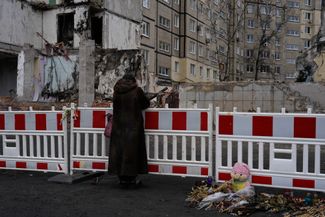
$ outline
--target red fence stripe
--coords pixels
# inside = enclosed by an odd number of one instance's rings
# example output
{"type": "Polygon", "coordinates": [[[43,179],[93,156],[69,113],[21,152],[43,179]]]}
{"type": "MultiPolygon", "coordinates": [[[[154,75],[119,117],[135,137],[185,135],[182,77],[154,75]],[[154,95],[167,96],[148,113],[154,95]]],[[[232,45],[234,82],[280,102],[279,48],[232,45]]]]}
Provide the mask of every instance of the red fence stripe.
{"type": "Polygon", "coordinates": [[[233,133],[233,116],[231,115],[219,115],[219,134],[221,134],[232,135],[233,133]]]}
{"type": "Polygon", "coordinates": [[[316,118],[312,117],[295,117],[294,120],[294,137],[307,138],[315,138],[316,136],[316,118]]]}
{"type": "Polygon", "coordinates": [[[218,175],[218,179],[220,180],[227,181],[231,179],[231,177],[230,173],[221,173],[221,171],[218,175]]]}
{"type": "Polygon", "coordinates": [[[0,114],[0,130],[4,130],[5,128],[5,115],[4,114],[0,114]]]}
{"type": "Polygon", "coordinates": [[[207,131],[208,129],[208,113],[206,112],[201,112],[201,131],[207,131]]]}
{"type": "Polygon", "coordinates": [[[253,175],[252,178],[252,183],[257,184],[273,185],[272,184],[272,177],[266,176],[259,176],[253,175]]]}
{"type": "Polygon", "coordinates": [[[315,180],[311,180],[297,179],[293,179],[293,184],[292,182],[293,187],[311,188],[315,188],[315,180]]]}
{"type": "Polygon", "coordinates": [[[186,112],[172,112],[172,130],[186,130],[187,120],[186,121],[187,117],[187,116],[186,112]]]}
{"type": "Polygon", "coordinates": [[[158,129],[159,127],[159,112],[145,112],[145,129],[158,129]]]}
{"type": "Polygon", "coordinates": [[[273,117],[271,116],[253,116],[253,136],[273,136],[273,117]]]}
{"type": "Polygon", "coordinates": [[[208,176],[208,168],[201,168],[201,175],[204,176],[208,176]]]}
{"type": "Polygon", "coordinates": [[[36,130],[45,130],[47,129],[46,122],[46,114],[35,114],[36,126],[36,130]]]}
{"type": "Polygon", "coordinates": [[[16,168],[27,168],[27,163],[25,162],[16,162],[16,168]]]}
{"type": "Polygon", "coordinates": [[[155,172],[155,173],[159,172],[159,165],[155,165],[151,164],[152,165],[148,165],[148,172],[155,172]]]}
{"type": "Polygon", "coordinates": [[[78,161],[74,161],[73,164],[73,168],[80,168],[80,162],[78,161]]]}
{"type": "Polygon", "coordinates": [[[0,166],[1,168],[5,168],[6,166],[6,161],[0,161],[0,166]]]}
{"type": "Polygon", "coordinates": [[[104,111],[93,111],[93,128],[105,128],[105,126],[106,112],[104,111]]]}
{"type": "Polygon", "coordinates": [[[37,163],[37,169],[43,170],[47,170],[48,168],[48,164],[46,163],[37,163]]]}
{"type": "Polygon", "coordinates": [[[63,131],[62,120],[62,113],[58,113],[57,116],[57,130],[61,131],[62,129],[63,131]]]}
{"type": "Polygon", "coordinates": [[[92,165],[92,169],[105,169],[105,163],[103,162],[93,162],[92,165]]]}
{"type": "Polygon", "coordinates": [[[25,114],[15,114],[15,130],[24,130],[26,129],[25,124],[25,114]]]}
{"type": "Polygon", "coordinates": [[[74,116],[74,127],[79,128],[80,128],[80,110],[77,110],[73,113],[75,113],[74,116]]]}
{"type": "Polygon", "coordinates": [[[187,167],[185,166],[173,166],[172,169],[172,173],[181,174],[187,174],[187,167]]]}

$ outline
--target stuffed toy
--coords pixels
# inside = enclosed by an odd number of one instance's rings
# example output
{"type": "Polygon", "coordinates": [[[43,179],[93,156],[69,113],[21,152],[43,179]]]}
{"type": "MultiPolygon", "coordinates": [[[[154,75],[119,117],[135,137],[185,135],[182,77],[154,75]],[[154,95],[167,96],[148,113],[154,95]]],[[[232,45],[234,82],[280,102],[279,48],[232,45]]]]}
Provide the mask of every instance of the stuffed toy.
{"type": "Polygon", "coordinates": [[[231,174],[231,184],[232,192],[237,192],[251,186],[249,181],[250,175],[250,171],[248,165],[244,163],[239,163],[237,162],[233,167],[231,174]]]}

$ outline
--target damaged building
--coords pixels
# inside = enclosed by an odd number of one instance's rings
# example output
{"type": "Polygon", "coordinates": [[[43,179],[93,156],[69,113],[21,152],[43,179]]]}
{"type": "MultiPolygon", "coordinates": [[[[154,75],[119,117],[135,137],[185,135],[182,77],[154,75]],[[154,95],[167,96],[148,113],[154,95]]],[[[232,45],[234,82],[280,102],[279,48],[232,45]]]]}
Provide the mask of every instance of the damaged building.
{"type": "MultiPolygon", "coordinates": [[[[141,70],[138,63],[141,59],[140,46],[140,26],[142,18],[141,0],[126,0],[122,1],[116,0],[5,0],[0,2],[0,24],[3,30],[0,34],[0,82],[2,86],[0,96],[9,96],[28,101],[45,101],[79,97],[79,101],[83,103],[93,103],[96,91],[101,95],[109,97],[110,90],[99,85],[106,86],[94,76],[105,77],[105,73],[111,73],[110,78],[113,82],[123,75],[125,71],[132,69],[137,65],[137,70],[141,70]],[[104,57],[106,53],[106,66],[100,65],[97,60],[104,57]],[[116,69],[112,74],[112,62],[116,69]]],[[[144,79],[145,76],[139,74],[139,79],[144,79]]],[[[140,82],[145,85],[145,80],[140,82]]]]}

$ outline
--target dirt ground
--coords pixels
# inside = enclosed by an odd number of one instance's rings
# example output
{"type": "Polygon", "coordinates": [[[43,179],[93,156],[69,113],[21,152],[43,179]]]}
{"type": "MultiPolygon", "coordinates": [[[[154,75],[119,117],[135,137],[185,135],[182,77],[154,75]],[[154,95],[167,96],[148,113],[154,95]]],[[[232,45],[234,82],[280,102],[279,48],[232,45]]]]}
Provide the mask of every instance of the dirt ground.
{"type": "MultiPolygon", "coordinates": [[[[170,176],[147,175],[142,177],[144,185],[139,189],[121,189],[117,183],[117,179],[113,176],[105,175],[100,184],[95,185],[93,180],[71,185],[48,182],[48,178],[56,174],[29,172],[5,171],[0,171],[0,217],[113,217],[117,216],[128,217],[205,217],[230,216],[212,211],[199,210],[187,207],[185,201],[186,195],[190,190],[197,178],[185,178],[170,176]]],[[[252,216],[272,216],[265,213],[257,213],[252,216]]]]}

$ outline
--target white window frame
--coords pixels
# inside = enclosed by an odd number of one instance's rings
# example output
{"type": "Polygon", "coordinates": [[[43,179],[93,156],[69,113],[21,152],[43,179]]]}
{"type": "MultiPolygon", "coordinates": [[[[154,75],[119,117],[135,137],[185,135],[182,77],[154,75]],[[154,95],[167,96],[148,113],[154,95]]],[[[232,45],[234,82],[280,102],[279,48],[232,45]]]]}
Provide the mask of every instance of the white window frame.
{"type": "Polygon", "coordinates": [[[194,41],[190,41],[189,44],[189,52],[192,54],[196,54],[196,43],[194,41]]]}
{"type": "Polygon", "coordinates": [[[150,0],[143,0],[143,7],[149,9],[150,9],[150,0]]]}
{"type": "Polygon", "coordinates": [[[166,52],[170,52],[170,44],[166,42],[162,41],[159,41],[159,50],[166,52]]]}
{"type": "Polygon", "coordinates": [[[150,37],[150,24],[151,23],[144,21],[142,23],[142,34],[143,36],[150,37]]]}
{"type": "Polygon", "coordinates": [[[170,29],[170,20],[168,18],[161,16],[159,16],[159,25],[166,28],[170,29]]]}
{"type": "Polygon", "coordinates": [[[178,37],[174,37],[174,50],[180,51],[179,50],[179,46],[180,42],[179,44],[179,38],[178,37]]]}
{"type": "Polygon", "coordinates": [[[179,63],[180,62],[176,61],[174,63],[174,70],[175,72],[179,72],[180,67],[179,69],[179,63]]]}
{"type": "Polygon", "coordinates": [[[194,76],[195,76],[195,64],[192,64],[191,62],[190,67],[190,74],[194,76]]]}
{"type": "Polygon", "coordinates": [[[169,76],[169,68],[161,66],[159,66],[159,73],[158,71],[159,75],[167,77],[169,76]]]}
{"type": "Polygon", "coordinates": [[[177,14],[175,14],[174,17],[174,27],[179,28],[179,26],[180,16],[177,14]]]}
{"type": "Polygon", "coordinates": [[[189,30],[192,32],[196,32],[196,21],[192,19],[190,19],[189,22],[189,30]]]}

